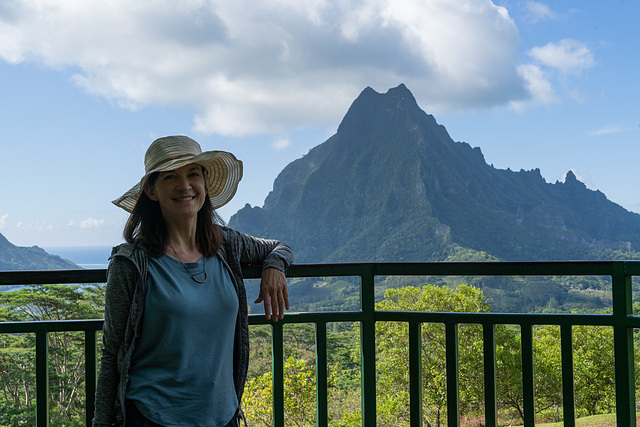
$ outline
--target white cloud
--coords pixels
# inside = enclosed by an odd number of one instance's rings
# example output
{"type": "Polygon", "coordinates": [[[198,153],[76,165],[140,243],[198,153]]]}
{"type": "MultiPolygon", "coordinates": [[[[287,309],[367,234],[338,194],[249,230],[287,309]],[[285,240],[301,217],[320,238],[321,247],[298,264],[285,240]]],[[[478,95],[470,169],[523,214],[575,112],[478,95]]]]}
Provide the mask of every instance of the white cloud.
{"type": "Polygon", "coordinates": [[[626,126],[621,126],[609,125],[589,132],[589,135],[594,136],[599,136],[618,133],[638,131],[638,127],[626,126]]]}
{"type": "Polygon", "coordinates": [[[83,229],[98,228],[104,225],[105,222],[104,219],[97,219],[90,217],[86,219],[82,221],[81,221],[79,225],[80,229],[83,229]]]}
{"type": "Polygon", "coordinates": [[[571,39],[564,39],[556,43],[549,43],[544,46],[531,48],[527,53],[529,57],[533,59],[532,63],[523,64],[518,67],[518,71],[524,81],[528,96],[523,99],[510,101],[510,106],[515,110],[520,112],[526,109],[540,105],[556,104],[561,102],[561,97],[556,93],[558,89],[564,90],[565,96],[580,102],[584,96],[578,90],[567,85],[572,81],[565,77],[579,75],[596,64],[592,52],[584,43],[571,39]]]}
{"type": "Polygon", "coordinates": [[[0,229],[4,229],[5,228],[7,224],[7,220],[9,216],[9,214],[5,214],[1,216],[0,217],[0,229]]]}
{"type": "Polygon", "coordinates": [[[528,13],[531,22],[536,23],[540,21],[549,20],[553,20],[558,19],[558,14],[555,12],[548,6],[542,3],[534,1],[527,1],[525,7],[528,13]]]}
{"type": "Polygon", "coordinates": [[[549,43],[545,46],[532,48],[527,54],[543,65],[559,70],[562,74],[579,74],[595,65],[595,61],[592,53],[586,45],[578,41],[571,39],[564,39],[556,43],[549,43]]]}
{"type": "Polygon", "coordinates": [[[622,132],[624,130],[619,127],[615,126],[605,126],[605,127],[595,130],[589,133],[589,134],[593,136],[597,136],[609,134],[622,132]]]}
{"type": "Polygon", "coordinates": [[[326,0],[238,0],[225,2],[152,0],[146,2],[65,0],[16,0],[0,6],[0,58],[12,63],[34,62],[53,68],[75,71],[72,82],[90,93],[100,95],[125,108],[139,108],[150,105],[187,106],[197,112],[194,118],[195,131],[233,135],[263,132],[280,132],[292,128],[335,123],[358,93],[368,85],[381,92],[404,82],[431,112],[505,104],[526,94],[518,68],[519,31],[506,10],[487,0],[371,0],[334,2],[326,0]]]}
{"type": "Polygon", "coordinates": [[[90,217],[86,219],[79,222],[79,223],[73,220],[68,221],[66,224],[66,228],[72,229],[76,228],[82,230],[94,228],[98,228],[102,227],[105,223],[105,219],[97,219],[90,217]]]}
{"type": "Polygon", "coordinates": [[[270,145],[276,150],[279,151],[287,148],[291,145],[291,141],[287,138],[280,138],[276,140],[270,145]]]}
{"type": "Polygon", "coordinates": [[[526,64],[519,67],[519,72],[526,83],[526,87],[530,96],[524,100],[512,101],[511,106],[514,110],[521,112],[526,109],[539,105],[546,105],[560,102],[555,94],[551,83],[543,71],[539,66],[531,64],[526,64]]]}

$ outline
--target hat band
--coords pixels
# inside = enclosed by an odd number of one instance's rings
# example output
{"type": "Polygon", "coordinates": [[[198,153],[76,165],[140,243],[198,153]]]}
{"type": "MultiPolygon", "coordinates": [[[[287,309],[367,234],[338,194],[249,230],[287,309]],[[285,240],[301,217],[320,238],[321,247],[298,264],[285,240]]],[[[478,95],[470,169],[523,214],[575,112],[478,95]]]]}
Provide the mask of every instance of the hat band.
{"type": "Polygon", "coordinates": [[[183,158],[191,158],[197,156],[194,154],[189,153],[191,154],[186,154],[179,156],[174,157],[165,159],[163,159],[159,162],[153,165],[152,167],[148,168],[148,171],[152,171],[164,163],[165,163],[183,158]]]}

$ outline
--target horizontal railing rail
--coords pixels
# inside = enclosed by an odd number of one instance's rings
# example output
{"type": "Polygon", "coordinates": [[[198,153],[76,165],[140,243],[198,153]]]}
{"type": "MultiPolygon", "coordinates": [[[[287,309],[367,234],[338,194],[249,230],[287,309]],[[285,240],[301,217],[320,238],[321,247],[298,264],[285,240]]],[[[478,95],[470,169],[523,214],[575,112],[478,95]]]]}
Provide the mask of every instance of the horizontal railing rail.
{"type": "MultiPolygon", "coordinates": [[[[635,426],[635,386],[633,330],[640,327],[640,318],[632,315],[632,277],[640,275],[640,261],[582,261],[574,262],[371,263],[294,265],[287,272],[289,278],[355,276],[361,280],[360,311],[340,312],[288,313],[282,321],[274,323],[259,315],[250,315],[250,325],[270,325],[272,329],[273,388],[274,426],[284,427],[283,325],[302,323],[315,324],[316,352],[317,426],[328,426],[327,357],[326,324],[336,322],[360,322],[362,426],[376,426],[375,322],[407,322],[409,327],[410,389],[410,426],[422,425],[421,354],[421,325],[427,323],[439,323],[445,325],[446,351],[447,418],[449,427],[460,425],[458,373],[458,324],[477,324],[482,326],[484,347],[485,426],[497,426],[496,365],[495,327],[502,324],[517,325],[521,328],[522,377],[525,426],[535,426],[533,354],[533,328],[538,325],[558,325],[561,331],[563,413],[565,426],[575,426],[572,329],[576,325],[608,326],[614,329],[615,385],[617,426],[635,426]],[[399,312],[375,310],[375,277],[394,276],[609,276],[612,284],[612,314],[560,314],[399,312]]],[[[8,322],[0,324],[0,333],[36,333],[36,413],[38,426],[48,426],[48,333],[58,331],[85,331],[87,422],[89,426],[93,412],[97,365],[96,334],[102,327],[102,320],[8,322]]],[[[0,272],[0,290],[3,285],[100,283],[106,281],[106,270],[66,270],[62,271],[36,271],[0,272]]],[[[244,269],[245,278],[260,278],[260,269],[252,267],[244,269]]]]}

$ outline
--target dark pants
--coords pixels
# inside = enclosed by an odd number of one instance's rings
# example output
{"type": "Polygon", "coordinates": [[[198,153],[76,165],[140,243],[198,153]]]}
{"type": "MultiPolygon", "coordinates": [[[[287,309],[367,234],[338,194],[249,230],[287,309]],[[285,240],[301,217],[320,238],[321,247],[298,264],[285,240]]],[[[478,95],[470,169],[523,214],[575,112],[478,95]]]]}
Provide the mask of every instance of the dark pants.
{"type": "MultiPolygon", "coordinates": [[[[160,425],[145,418],[144,416],[139,410],[133,400],[125,400],[126,418],[126,422],[125,427],[164,427],[160,425]]],[[[239,427],[235,419],[233,419],[224,427],[239,427]]]]}

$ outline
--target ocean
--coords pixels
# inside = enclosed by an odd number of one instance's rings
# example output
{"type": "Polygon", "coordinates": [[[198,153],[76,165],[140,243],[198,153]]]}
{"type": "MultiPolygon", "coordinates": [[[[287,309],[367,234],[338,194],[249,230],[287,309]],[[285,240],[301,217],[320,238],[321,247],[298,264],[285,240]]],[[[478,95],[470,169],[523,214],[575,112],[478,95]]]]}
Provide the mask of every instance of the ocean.
{"type": "Polygon", "coordinates": [[[73,262],[81,267],[88,269],[103,269],[107,268],[108,262],[108,257],[110,256],[112,247],[110,246],[85,246],[81,247],[43,247],[44,250],[50,254],[59,256],[62,258],[73,262]]]}

